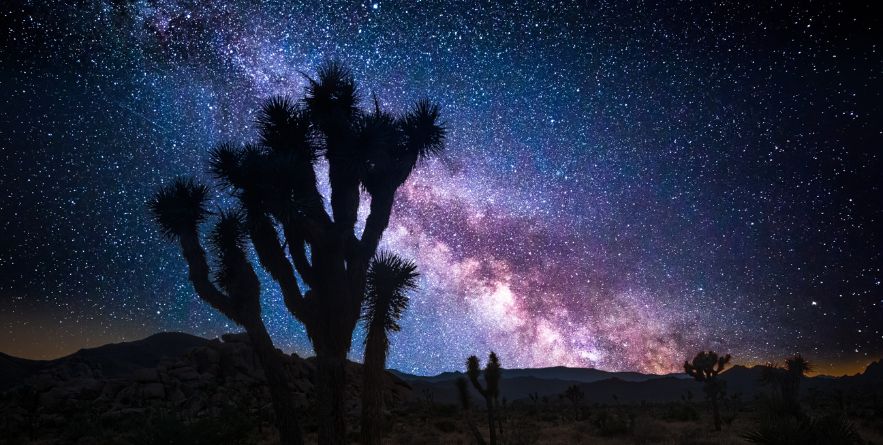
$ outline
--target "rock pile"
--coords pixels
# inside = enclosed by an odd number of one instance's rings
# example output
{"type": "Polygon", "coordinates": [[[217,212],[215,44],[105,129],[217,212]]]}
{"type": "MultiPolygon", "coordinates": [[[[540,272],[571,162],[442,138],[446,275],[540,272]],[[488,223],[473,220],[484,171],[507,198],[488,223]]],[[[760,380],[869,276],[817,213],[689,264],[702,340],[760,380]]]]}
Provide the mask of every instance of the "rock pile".
{"type": "MultiPolygon", "coordinates": [[[[42,429],[48,427],[66,427],[72,413],[88,412],[104,421],[114,421],[164,410],[185,419],[213,416],[230,407],[258,414],[272,412],[269,393],[260,364],[245,334],[225,334],[218,340],[207,341],[180,356],[163,358],[156,366],[140,368],[121,376],[105,377],[101,365],[84,360],[70,360],[39,371],[3,393],[0,403],[0,431],[19,432],[36,424],[42,429]]],[[[280,353],[289,378],[291,395],[304,412],[309,413],[313,400],[315,367],[312,360],[280,353]]],[[[410,385],[388,373],[386,398],[389,406],[395,406],[413,397],[410,385]]],[[[351,362],[348,367],[349,385],[347,389],[350,414],[357,415],[359,408],[359,393],[361,381],[361,365],[351,362]]]]}

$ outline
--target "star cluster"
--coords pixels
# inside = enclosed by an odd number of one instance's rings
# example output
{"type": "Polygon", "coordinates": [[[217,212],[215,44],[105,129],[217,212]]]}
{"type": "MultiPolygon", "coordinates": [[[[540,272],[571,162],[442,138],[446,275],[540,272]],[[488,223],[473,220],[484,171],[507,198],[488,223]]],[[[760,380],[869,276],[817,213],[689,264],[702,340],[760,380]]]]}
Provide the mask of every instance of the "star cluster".
{"type": "MultiPolygon", "coordinates": [[[[496,350],[506,367],[587,366],[610,370],[672,371],[698,348],[730,352],[740,363],[760,363],[799,351],[817,362],[819,372],[851,372],[883,354],[883,288],[881,284],[881,84],[880,23],[867,4],[802,5],[725,2],[462,2],[282,2],[153,0],[149,1],[15,2],[0,12],[0,163],[0,329],[0,351],[31,357],[48,357],[111,341],[130,340],[160,330],[180,330],[210,337],[236,328],[193,296],[177,247],[162,240],[144,208],[146,199],[158,185],[180,174],[204,175],[207,150],[217,142],[253,140],[255,114],[262,99],[279,94],[302,95],[306,75],[325,59],[340,59],[354,71],[365,102],[375,93],[384,108],[400,113],[424,95],[440,103],[449,136],[444,156],[421,164],[400,194],[382,246],[415,260],[421,271],[420,285],[392,343],[389,366],[423,375],[460,368],[466,356],[496,350]]],[[[286,311],[271,280],[264,278],[265,319],[278,346],[302,354],[311,354],[303,329],[286,311]]],[[[352,358],[360,357],[361,332],[357,332],[352,358]]]]}

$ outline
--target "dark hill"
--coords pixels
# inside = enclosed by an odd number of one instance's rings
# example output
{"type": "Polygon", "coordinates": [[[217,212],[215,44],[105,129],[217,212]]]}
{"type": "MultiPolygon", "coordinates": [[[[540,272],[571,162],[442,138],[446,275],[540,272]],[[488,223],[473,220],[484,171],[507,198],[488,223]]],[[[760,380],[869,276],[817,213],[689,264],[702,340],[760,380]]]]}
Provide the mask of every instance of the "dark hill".
{"type": "Polygon", "coordinates": [[[41,369],[48,362],[42,361],[30,360],[11,356],[0,352],[0,390],[13,386],[18,382],[41,369]]]}
{"type": "Polygon", "coordinates": [[[0,391],[17,385],[24,379],[41,371],[52,369],[62,373],[76,373],[76,369],[82,365],[100,372],[103,377],[115,377],[132,372],[137,369],[154,367],[164,358],[179,356],[194,348],[213,341],[184,333],[171,332],[155,334],[141,340],[106,345],[89,349],[82,349],[70,355],[56,359],[43,361],[19,358],[0,353],[0,391]]]}
{"type": "Polygon", "coordinates": [[[178,332],[157,333],[142,340],[112,344],[89,349],[82,349],[71,355],[52,361],[56,364],[67,361],[85,361],[92,365],[98,365],[105,377],[114,377],[131,372],[136,369],[156,366],[162,358],[179,356],[196,347],[202,346],[213,340],[178,332]]]}
{"type": "MultiPolygon", "coordinates": [[[[588,368],[549,367],[532,369],[504,369],[500,395],[510,401],[526,399],[533,393],[554,401],[571,385],[580,385],[586,396],[586,403],[641,402],[656,402],[678,400],[689,390],[697,398],[702,398],[702,385],[691,380],[682,374],[656,375],[631,372],[610,372],[588,368]]],[[[156,367],[165,359],[183,356],[193,349],[218,343],[218,340],[211,340],[187,334],[174,332],[156,334],[141,340],[85,349],[65,357],[47,361],[26,360],[0,353],[0,391],[13,387],[35,374],[48,372],[63,378],[83,377],[81,370],[88,369],[92,377],[113,378],[129,374],[139,369],[156,367]]],[[[457,397],[454,383],[457,378],[465,376],[462,372],[447,372],[433,376],[419,376],[391,370],[392,374],[397,376],[414,388],[414,393],[441,403],[456,403],[457,397]]],[[[807,391],[816,389],[823,390],[846,385],[875,385],[883,380],[883,360],[869,364],[864,373],[855,376],[838,378],[826,377],[808,378],[802,387],[807,391]]],[[[736,365],[721,374],[721,378],[726,381],[728,394],[740,393],[746,400],[764,389],[759,383],[762,367],[747,367],[736,365]]]]}

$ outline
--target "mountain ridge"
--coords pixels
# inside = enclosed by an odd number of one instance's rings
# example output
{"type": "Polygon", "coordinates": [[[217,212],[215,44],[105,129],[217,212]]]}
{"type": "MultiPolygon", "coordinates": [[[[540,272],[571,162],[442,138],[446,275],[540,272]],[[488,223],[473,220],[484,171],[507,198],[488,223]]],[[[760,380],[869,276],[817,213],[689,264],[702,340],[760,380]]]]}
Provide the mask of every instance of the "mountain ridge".
{"type": "MultiPolygon", "coordinates": [[[[112,343],[92,348],[84,348],[66,356],[51,360],[31,360],[0,353],[0,391],[13,387],[36,373],[57,368],[72,369],[86,362],[91,367],[99,370],[104,377],[110,378],[156,366],[161,360],[182,355],[194,348],[218,341],[180,332],[160,332],[135,341],[112,343]]],[[[603,394],[614,395],[611,388],[619,388],[623,399],[631,400],[643,393],[659,398],[681,397],[673,393],[697,386],[685,374],[675,373],[658,375],[635,372],[612,372],[589,368],[574,368],[563,366],[538,368],[519,368],[503,369],[502,393],[513,400],[539,393],[547,395],[559,394],[570,385],[578,385],[599,397],[603,394]]],[[[440,400],[453,400],[451,388],[456,379],[465,376],[464,372],[448,371],[432,376],[421,376],[390,369],[390,373],[398,377],[420,391],[438,396],[440,400]]],[[[720,375],[727,382],[731,391],[749,394],[758,391],[761,366],[734,365],[720,375]]],[[[859,382],[883,380],[883,360],[869,363],[864,372],[854,376],[832,377],[824,376],[808,377],[809,387],[852,379],[859,382]]]]}

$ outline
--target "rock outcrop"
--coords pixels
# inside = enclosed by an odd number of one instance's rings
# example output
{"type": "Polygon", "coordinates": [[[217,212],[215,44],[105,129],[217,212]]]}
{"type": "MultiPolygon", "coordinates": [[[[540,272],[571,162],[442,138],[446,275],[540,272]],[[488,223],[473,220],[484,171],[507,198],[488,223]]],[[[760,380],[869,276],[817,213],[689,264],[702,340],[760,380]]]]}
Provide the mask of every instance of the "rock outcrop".
{"type": "MultiPolygon", "coordinates": [[[[179,355],[160,358],[154,366],[132,367],[126,372],[117,372],[121,365],[115,364],[113,376],[109,377],[104,373],[101,363],[82,357],[59,361],[53,366],[44,366],[32,374],[21,379],[0,395],[0,417],[4,418],[0,430],[10,434],[18,433],[38,423],[40,429],[56,427],[65,428],[69,414],[85,410],[105,421],[116,421],[165,410],[183,419],[210,417],[230,408],[266,416],[271,415],[270,396],[261,367],[245,334],[225,334],[218,340],[209,340],[179,355]]],[[[298,406],[306,413],[311,411],[315,370],[313,359],[305,359],[294,354],[288,355],[279,351],[290,382],[289,389],[298,406]]],[[[412,398],[411,387],[398,377],[388,374],[386,398],[389,406],[395,406],[412,398]]],[[[348,368],[349,380],[349,410],[352,415],[358,414],[361,379],[361,364],[350,363],[348,368]]]]}

